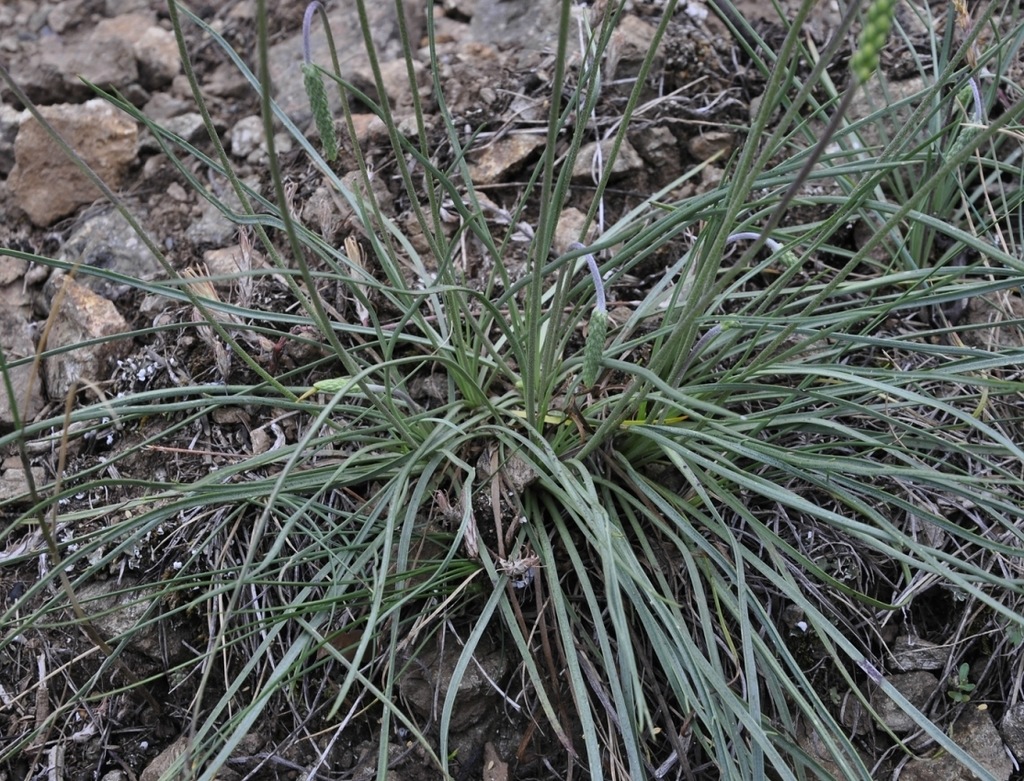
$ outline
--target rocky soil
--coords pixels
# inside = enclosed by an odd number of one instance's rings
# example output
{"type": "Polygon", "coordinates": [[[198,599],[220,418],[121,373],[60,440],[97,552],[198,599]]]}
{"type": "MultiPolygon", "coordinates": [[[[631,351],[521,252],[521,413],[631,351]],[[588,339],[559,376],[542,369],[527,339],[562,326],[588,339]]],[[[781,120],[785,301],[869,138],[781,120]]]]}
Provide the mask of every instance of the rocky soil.
{"type": "MultiPolygon", "coordinates": [[[[180,333],[143,340],[105,340],[11,372],[15,400],[0,391],[0,434],[12,430],[17,416],[30,422],[60,413],[71,388],[94,383],[112,394],[157,382],[227,380],[240,370],[188,326],[188,309],[119,282],[118,274],[148,281],[168,276],[137,235],[3,84],[0,94],[0,247],[106,269],[62,286],[63,272],[0,253],[0,340],[6,356],[32,356],[46,318],[56,309],[47,344],[53,350],[158,325],[183,323],[180,333]]],[[[248,234],[202,197],[171,165],[152,132],[100,100],[85,82],[116,91],[148,116],[207,153],[211,147],[184,74],[164,3],[153,0],[13,0],[0,6],[0,56],[27,97],[125,204],[179,273],[202,262],[214,274],[229,274],[261,262],[248,234]]],[[[435,11],[442,80],[458,125],[482,129],[471,162],[474,177],[500,217],[522,188],[521,171],[540,151],[552,70],[555,3],[536,0],[445,0],[435,11]]],[[[702,173],[685,185],[692,194],[716,185],[747,121],[762,82],[708,2],[680,3],[650,80],[648,94],[616,166],[610,210],[621,213],[698,164],[702,173]]],[[[107,731],[58,735],[0,766],[0,778],[33,777],[59,756],[62,776],[153,781],[183,747],[182,720],[127,712],[109,716],[107,731]]],[[[267,150],[255,92],[206,36],[190,24],[188,42],[215,124],[243,180],[268,194],[267,150]]],[[[469,675],[461,684],[479,693],[481,708],[454,725],[467,758],[465,778],[514,778],[515,760],[524,733],[499,727],[490,687],[469,675]]],[[[662,2],[636,0],[619,27],[594,136],[609,136],[664,6],[662,2]]],[[[334,198],[286,134],[277,137],[295,208],[308,226],[336,245],[361,231],[354,213],[334,198]]],[[[302,129],[312,124],[299,70],[303,2],[273,2],[271,68],[278,102],[302,129]]],[[[0,661],[0,752],[48,706],[32,653],[0,661]]],[[[941,647],[903,635],[891,680],[910,701],[923,708],[943,686],[934,672],[946,664],[941,647]]],[[[56,451],[42,446],[33,451],[30,473],[14,452],[0,452],[0,524],[11,524],[26,507],[28,479],[45,485],[58,470],[56,451]]],[[[391,3],[370,3],[373,31],[382,59],[388,100],[401,121],[408,120],[412,100],[391,3]]],[[[393,177],[384,128],[376,117],[354,105],[356,126],[366,159],[379,175],[379,198],[401,224],[411,225],[410,205],[393,177]]],[[[981,709],[967,711],[955,727],[959,739],[1002,780],[1011,777],[1011,760],[990,716],[981,709]]],[[[254,2],[198,2],[193,8],[253,64],[255,36],[254,2]]],[[[330,3],[333,32],[348,76],[370,94],[373,88],[352,3],[330,3]]],[[[36,578],[31,568],[4,565],[39,540],[9,528],[0,541],[0,609],[7,610],[36,578]]],[[[582,154],[570,205],[560,221],[559,250],[573,240],[592,193],[596,142],[582,154]]],[[[451,660],[433,648],[402,696],[426,717],[434,689],[451,678],[451,660]]],[[[367,778],[377,756],[372,740],[356,740],[339,752],[336,777],[367,778]]],[[[208,440],[251,445],[246,434],[266,421],[212,420],[208,440]]],[[[241,777],[265,757],[271,736],[255,729],[250,744],[224,772],[241,777]]],[[[188,478],[176,465],[141,452],[126,466],[147,477],[188,478]]],[[[902,778],[960,778],[940,761],[913,760],[902,769],[902,778]]],[[[769,40],[782,34],[768,3],[749,2],[744,10],[769,40]]],[[[1014,755],[1024,759],[1024,716],[1012,711],[1003,719],[1003,734],[1014,755]]],[[[836,23],[830,3],[821,3],[806,31],[821,46],[836,23]]],[[[249,294],[268,310],[289,308],[283,288],[268,281],[249,294]]],[[[296,752],[257,774],[300,777],[311,757],[296,752]]],[[[406,0],[408,30],[416,41],[426,36],[425,2],[406,0]]],[[[259,361],[302,362],[265,338],[251,345],[259,361]]],[[[145,668],[166,660],[155,636],[132,650],[145,668]]],[[[502,655],[491,648],[480,653],[481,670],[494,680],[506,675],[502,655]]],[[[875,704],[894,733],[903,735],[910,727],[882,696],[875,704]]],[[[126,606],[99,622],[111,636],[137,619],[126,606]]],[[[395,756],[394,779],[431,778],[422,767],[395,756]]],[[[865,748],[879,745],[862,714],[850,706],[849,727],[863,732],[865,748]]],[[[431,103],[425,50],[418,64],[420,98],[431,103]]],[[[196,162],[192,170],[209,188],[224,184],[196,162]]],[[[72,455],[82,463],[98,457],[83,445],[72,455]]],[[[338,170],[352,171],[353,157],[343,152],[338,170]]],[[[444,142],[439,122],[428,127],[438,145],[444,142]]],[[[328,61],[320,35],[315,59],[328,61]]],[[[43,634],[32,643],[68,642],[43,634]]]]}

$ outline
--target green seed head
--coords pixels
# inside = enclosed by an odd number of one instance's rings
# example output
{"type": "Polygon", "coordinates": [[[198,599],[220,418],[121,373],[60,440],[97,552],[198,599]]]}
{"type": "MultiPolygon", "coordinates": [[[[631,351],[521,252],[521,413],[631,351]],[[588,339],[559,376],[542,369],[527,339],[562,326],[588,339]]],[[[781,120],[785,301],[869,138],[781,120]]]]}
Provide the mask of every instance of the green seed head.
{"type": "Polygon", "coordinates": [[[332,161],[337,158],[338,150],[338,143],[323,81],[321,72],[312,63],[304,63],[302,67],[305,90],[310,103],[315,123],[323,145],[325,159],[332,161]]]}
{"type": "Polygon", "coordinates": [[[588,387],[595,383],[599,372],[601,357],[603,352],[608,323],[608,317],[606,312],[599,309],[592,314],[589,324],[587,338],[584,350],[583,369],[581,378],[584,385],[588,387]]]}
{"type": "Polygon", "coordinates": [[[878,66],[880,53],[886,42],[893,20],[897,0],[876,0],[868,7],[865,23],[861,34],[857,51],[853,55],[850,63],[851,69],[858,83],[866,82],[878,66]]]}

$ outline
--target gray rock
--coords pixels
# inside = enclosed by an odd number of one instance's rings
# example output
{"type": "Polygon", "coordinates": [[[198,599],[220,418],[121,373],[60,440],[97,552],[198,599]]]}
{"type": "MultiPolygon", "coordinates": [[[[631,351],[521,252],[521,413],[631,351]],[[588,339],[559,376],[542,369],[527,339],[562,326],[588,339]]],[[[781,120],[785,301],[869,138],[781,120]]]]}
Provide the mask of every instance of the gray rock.
{"type": "MultiPolygon", "coordinates": [[[[452,732],[464,730],[493,716],[500,696],[490,681],[500,681],[508,671],[508,661],[499,648],[488,647],[484,640],[475,652],[476,664],[470,664],[457,682],[458,694],[451,722],[452,732]]],[[[425,719],[439,717],[441,705],[452,682],[454,671],[462,650],[460,644],[454,641],[441,648],[434,639],[418,656],[418,663],[410,664],[399,685],[403,697],[417,714],[425,719]]]]}
{"type": "MultiPolygon", "coordinates": [[[[919,671],[909,673],[892,675],[889,679],[890,683],[914,706],[922,710],[939,685],[938,677],[929,672],[919,671]]],[[[918,729],[917,722],[880,689],[874,689],[871,694],[870,701],[882,722],[895,733],[907,733],[918,729]]]]}
{"type": "MultiPolygon", "coordinates": [[[[611,93],[625,97],[633,90],[638,75],[656,34],[656,26],[645,21],[634,15],[627,14],[622,17],[611,39],[604,70],[605,81],[611,93]]],[[[662,55],[658,52],[650,72],[657,73],[662,70],[664,63],[662,55]]],[[[642,95],[641,100],[649,100],[657,95],[656,90],[648,86],[642,95]]]]}
{"type": "MultiPolygon", "coordinates": [[[[0,504],[19,499],[25,502],[29,501],[29,483],[22,464],[19,458],[13,457],[6,460],[0,469],[0,504]]],[[[31,467],[32,482],[38,491],[45,483],[45,470],[41,467],[31,467]]]]}
{"type": "MultiPolygon", "coordinates": [[[[953,726],[951,737],[964,751],[975,759],[997,781],[1007,781],[1013,769],[1012,762],[985,706],[971,707],[965,709],[953,726]]],[[[936,759],[914,758],[905,765],[898,777],[900,781],[972,781],[977,777],[961,765],[955,758],[945,754],[936,759]]]]}
{"type": "MultiPolygon", "coordinates": [[[[167,131],[176,135],[186,142],[193,143],[204,134],[204,124],[201,114],[190,112],[160,120],[159,124],[167,131]]],[[[146,132],[140,142],[138,151],[154,153],[161,150],[157,140],[151,133],[146,132]]]]}
{"type": "Polygon", "coordinates": [[[647,164],[647,170],[653,172],[657,181],[661,183],[667,183],[679,177],[683,171],[679,149],[679,144],[672,132],[666,127],[652,127],[639,130],[634,145],[647,164]]]}
{"type": "Polygon", "coordinates": [[[264,144],[265,135],[262,117],[254,115],[239,120],[231,130],[230,139],[230,147],[232,155],[241,158],[246,158],[255,151],[259,150],[264,144]]]}
{"type": "Polygon", "coordinates": [[[173,33],[158,26],[154,25],[145,29],[134,42],[133,48],[138,64],[140,83],[148,90],[160,89],[169,85],[182,69],[179,50],[173,33]]]}
{"type": "MultiPolygon", "coordinates": [[[[216,205],[202,199],[199,219],[193,221],[186,231],[186,238],[198,248],[222,247],[234,243],[237,231],[237,225],[227,218],[216,205]]],[[[241,212],[241,204],[229,186],[225,185],[225,189],[217,195],[224,205],[233,212],[241,212]]],[[[252,188],[259,189],[258,181],[254,178],[244,180],[252,188]]]]}
{"type": "Polygon", "coordinates": [[[7,104],[0,103],[0,178],[7,176],[13,167],[14,161],[14,144],[21,123],[22,113],[7,104]]]}
{"type": "Polygon", "coordinates": [[[32,101],[38,104],[83,102],[95,94],[83,79],[105,89],[127,90],[138,81],[138,69],[132,45],[121,39],[97,36],[94,29],[93,34],[77,40],[65,40],[57,36],[47,36],[36,42],[25,43],[21,54],[11,62],[12,76],[32,101]]]}
{"type": "MultiPolygon", "coordinates": [[[[63,246],[61,259],[97,269],[109,270],[134,279],[149,281],[161,275],[163,268],[121,214],[111,207],[100,213],[83,220],[74,230],[63,246]]],[[[80,274],[77,280],[105,298],[116,301],[131,290],[130,285],[90,274],[80,274]]]]}
{"type": "Polygon", "coordinates": [[[0,308],[0,344],[7,360],[11,363],[19,362],[19,364],[8,369],[10,379],[14,394],[13,399],[9,396],[5,386],[0,386],[0,432],[12,430],[16,411],[21,421],[33,419],[44,407],[43,391],[41,379],[34,374],[31,359],[35,352],[31,326],[24,316],[14,309],[0,308]],[[27,394],[31,385],[31,395],[27,394]]]}
{"type": "MultiPolygon", "coordinates": [[[[582,211],[573,207],[568,207],[561,212],[556,226],[553,247],[554,251],[560,255],[568,252],[571,244],[580,240],[580,235],[587,215],[582,211]]],[[[586,244],[597,239],[597,226],[592,222],[586,236],[582,241],[586,244]]]]}
{"type": "Polygon", "coordinates": [[[1001,721],[999,729],[1001,737],[1018,762],[1024,762],[1024,703],[1018,702],[1006,710],[1001,721]]]}
{"type": "MultiPolygon", "coordinates": [[[[18,204],[36,225],[44,227],[71,213],[80,206],[94,201],[101,195],[92,183],[62,151],[33,117],[26,115],[21,124],[15,142],[15,165],[8,178],[8,185],[18,204]]],[[[80,105],[63,104],[39,108],[43,116],[107,184],[114,188],[120,186],[136,156],[138,132],[135,122],[100,99],[94,99],[80,105]]]]}
{"type": "MultiPolygon", "coordinates": [[[[504,47],[524,47],[544,51],[553,50],[557,41],[560,4],[551,0],[477,0],[470,24],[471,34],[474,39],[504,47]]],[[[569,44],[574,50],[578,49],[577,36],[571,35],[569,44]]]]}
{"type": "Polygon", "coordinates": [[[913,635],[902,635],[895,640],[891,649],[891,655],[895,669],[907,672],[918,670],[942,670],[950,657],[950,648],[946,646],[941,646],[922,639],[913,635]]]}
{"type": "MultiPolygon", "coordinates": [[[[796,733],[796,741],[802,749],[828,773],[828,777],[839,779],[846,777],[843,773],[841,767],[833,759],[828,745],[822,737],[805,718],[798,721],[796,733]]],[[[860,755],[862,761],[868,760],[860,749],[856,749],[860,755]]]]}

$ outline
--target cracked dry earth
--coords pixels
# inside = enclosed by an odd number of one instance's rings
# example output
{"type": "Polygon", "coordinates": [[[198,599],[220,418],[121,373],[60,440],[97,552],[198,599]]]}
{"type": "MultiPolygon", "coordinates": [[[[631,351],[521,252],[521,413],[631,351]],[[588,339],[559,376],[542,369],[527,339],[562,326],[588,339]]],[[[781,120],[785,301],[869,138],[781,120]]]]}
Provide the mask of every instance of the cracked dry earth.
{"type": "MultiPolygon", "coordinates": [[[[44,362],[37,375],[27,364],[11,372],[21,417],[30,421],[58,414],[72,386],[93,383],[111,394],[169,383],[229,381],[243,371],[191,325],[188,309],[116,281],[117,273],[145,280],[166,277],[131,227],[59,151],[6,86],[0,88],[0,247],[106,268],[107,277],[83,276],[61,288],[62,273],[9,256],[0,256],[0,338],[6,356],[32,355],[44,320],[57,308],[48,344],[51,349],[154,326],[180,325],[144,340],[111,340],[44,362]]],[[[150,132],[97,98],[81,78],[115,91],[206,153],[211,147],[182,70],[164,3],[151,0],[11,0],[0,5],[0,53],[14,80],[72,146],[119,195],[180,274],[201,263],[213,274],[232,274],[262,261],[245,230],[228,220],[174,170],[150,132]]],[[[447,0],[434,10],[442,81],[457,126],[480,130],[470,162],[474,178],[500,221],[524,185],[519,175],[538,155],[546,120],[557,12],[552,0],[447,0]]],[[[694,0],[679,4],[614,174],[608,209],[619,215],[690,169],[702,167],[679,196],[715,187],[741,135],[762,83],[708,3],[694,0]]],[[[0,779],[29,778],[60,758],[60,777],[155,780],[181,750],[189,700],[170,701],[158,717],[142,704],[114,699],[98,704],[104,718],[83,715],[80,726],[0,765],[0,779]]],[[[244,181],[268,194],[267,153],[256,95],[234,65],[192,24],[185,35],[219,134],[244,181]]],[[[665,4],[636,0],[616,31],[592,145],[584,151],[555,244],[560,252],[575,239],[594,187],[591,165],[600,139],[610,137],[665,4]]],[[[467,676],[462,685],[480,691],[479,709],[467,709],[454,724],[466,778],[506,779],[518,751],[519,777],[546,777],[538,758],[523,758],[524,732],[501,730],[492,722],[496,706],[484,678],[502,679],[507,663],[498,648],[485,646],[480,655],[481,677],[467,676]]],[[[241,452],[258,452],[296,432],[227,413],[205,422],[193,440],[169,444],[203,453],[199,463],[164,452],[140,450],[117,469],[149,479],[186,480],[241,452]]],[[[369,95],[388,99],[401,125],[410,118],[411,95],[392,3],[370,4],[370,21],[384,71],[386,96],[376,96],[351,3],[327,3],[346,75],[369,95]]],[[[81,649],[79,637],[43,636],[31,640],[20,657],[0,660],[0,750],[46,712],[55,693],[37,685],[44,644],[81,649]]],[[[337,246],[362,230],[354,213],[330,192],[287,135],[276,137],[294,208],[306,225],[337,246]]],[[[277,101],[303,130],[311,124],[299,70],[303,2],[271,3],[271,70],[277,101]]],[[[385,131],[377,117],[354,106],[356,129],[384,209],[415,237],[415,221],[395,173],[385,131]]],[[[32,447],[29,473],[14,452],[0,452],[0,523],[8,524],[26,508],[29,478],[44,486],[59,470],[54,447],[32,447]]],[[[197,2],[192,8],[252,64],[256,37],[253,2],[197,2]]],[[[130,656],[148,676],[187,647],[202,647],[197,628],[184,623],[139,636],[130,656]]],[[[37,569],[3,565],[33,542],[29,535],[9,533],[0,549],[0,609],[6,610],[31,586],[37,569]]],[[[411,676],[404,697],[414,711],[428,714],[435,686],[451,677],[451,661],[436,647],[420,658],[422,674],[411,676]]],[[[371,728],[364,728],[349,744],[334,747],[335,777],[371,778],[377,755],[371,728]]],[[[151,433],[124,434],[112,429],[71,442],[68,475],[151,433]]],[[[307,341],[252,339],[252,355],[266,366],[300,366],[319,348],[307,341]]],[[[274,749],[273,729],[257,727],[222,772],[225,779],[244,776],[274,749]]],[[[255,776],[300,778],[316,753],[294,746],[255,776]]],[[[285,288],[266,276],[244,295],[260,309],[283,311],[292,305],[285,288]]],[[[751,1],[741,8],[769,41],[783,36],[770,4],[751,1]]],[[[163,563],[140,550],[126,552],[121,577],[157,577],[163,563]]],[[[113,637],[140,618],[110,595],[111,612],[95,624],[113,637]]],[[[820,47],[835,24],[835,8],[821,2],[805,31],[820,47]]],[[[409,35],[422,40],[426,29],[424,0],[405,2],[409,35]]],[[[389,779],[433,778],[428,767],[396,756],[389,779]]],[[[421,97],[430,107],[430,77],[424,48],[415,67],[421,97]]],[[[191,167],[198,181],[229,199],[222,183],[197,161],[191,167]]],[[[0,434],[11,431],[15,418],[10,397],[0,393],[0,434]]],[[[426,129],[442,157],[445,132],[433,114],[426,129]]],[[[981,741],[1002,744],[980,716],[981,741]]],[[[343,151],[337,170],[354,171],[355,157],[343,151]]],[[[468,257],[467,272],[484,265],[483,257],[468,257]]],[[[103,598],[106,582],[97,578],[94,597],[103,598]]],[[[313,57],[327,61],[322,42],[313,57]]],[[[933,677],[918,664],[912,675],[933,677]]]]}

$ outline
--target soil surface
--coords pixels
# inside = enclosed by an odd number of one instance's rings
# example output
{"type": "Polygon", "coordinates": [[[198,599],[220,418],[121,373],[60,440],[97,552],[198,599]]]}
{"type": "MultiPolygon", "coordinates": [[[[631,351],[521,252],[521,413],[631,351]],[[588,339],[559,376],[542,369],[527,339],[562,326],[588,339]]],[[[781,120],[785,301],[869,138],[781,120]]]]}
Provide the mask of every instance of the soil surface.
{"type": "MultiPolygon", "coordinates": [[[[131,329],[148,334],[44,369],[22,414],[31,421],[58,414],[73,383],[93,383],[111,395],[180,383],[246,383],[249,371],[192,322],[190,308],[117,282],[118,273],[144,279],[167,278],[126,223],[43,136],[32,138],[17,97],[4,85],[0,90],[0,247],[101,267],[110,273],[81,279],[67,299],[54,303],[60,272],[11,257],[0,257],[1,334],[7,354],[29,355],[53,306],[63,306],[51,340],[83,341],[131,329]]],[[[106,108],[79,76],[119,95],[211,156],[213,151],[179,62],[166,5],[156,0],[19,0],[0,5],[0,48],[16,82],[114,189],[180,274],[205,266],[214,276],[263,263],[248,231],[224,218],[171,164],[151,131],[106,108]]],[[[715,187],[743,134],[763,82],[709,1],[679,2],[616,168],[604,218],[609,223],[690,169],[701,167],[676,198],[715,187]]],[[[557,14],[552,0],[446,0],[434,13],[441,81],[457,125],[478,134],[469,163],[498,220],[522,193],[524,166],[537,159],[545,128],[557,14]]],[[[266,420],[230,413],[161,439],[159,418],[133,432],[93,431],[61,466],[57,448],[34,452],[29,476],[13,451],[4,452],[0,504],[5,525],[24,512],[28,476],[45,485],[62,469],[69,482],[112,459],[122,475],[185,482],[237,457],[295,434],[266,420]],[[190,450],[204,453],[200,461],[175,455],[190,450]],[[137,448],[150,437],[161,446],[137,448]]],[[[33,777],[59,753],[65,777],[155,779],[180,748],[192,690],[166,682],[161,716],[116,697],[95,706],[119,711],[91,718],[0,766],[0,778],[33,777]]],[[[186,41],[217,129],[242,179],[262,193],[272,193],[257,95],[207,33],[186,22],[186,41]]],[[[483,644],[479,677],[462,681],[479,694],[480,709],[464,711],[453,727],[465,778],[549,777],[526,724],[498,727],[488,680],[508,676],[501,649],[483,644]]],[[[83,638],[42,634],[0,664],[0,748],[15,741],[50,705],[38,678],[44,646],[86,650],[83,638]]],[[[594,140],[611,138],[665,3],[635,0],[619,26],[593,125],[594,140]]],[[[293,208],[308,227],[336,246],[362,232],[354,212],[331,194],[305,155],[282,133],[276,139],[293,208]]],[[[295,123],[316,139],[299,72],[303,0],[270,3],[271,64],[276,96],[295,123]]],[[[412,208],[398,179],[384,127],[366,108],[353,103],[357,133],[389,217],[413,230],[412,208]]],[[[225,777],[301,777],[316,755],[296,748],[276,755],[274,725],[263,725],[230,761],[225,777]]],[[[369,13],[385,76],[387,99],[400,123],[410,119],[412,100],[391,3],[369,13]]],[[[255,69],[256,22],[252,2],[196,3],[192,8],[255,69]]],[[[351,3],[328,4],[346,75],[373,98],[377,97],[351,3]]],[[[253,334],[251,356],[277,372],[304,365],[322,353],[316,337],[280,328],[280,340],[253,334]]],[[[332,747],[329,778],[370,778],[378,756],[371,727],[332,747]]],[[[441,648],[426,648],[403,696],[413,711],[429,714],[435,688],[452,674],[441,648]]],[[[39,566],[4,567],[25,546],[40,543],[29,532],[8,535],[0,557],[0,608],[6,609],[35,582],[39,566]]],[[[593,198],[595,146],[576,175],[555,248],[566,249],[593,198]]],[[[264,275],[245,291],[229,286],[215,293],[270,312],[288,312],[294,304],[285,286],[264,275]]],[[[419,96],[433,112],[423,1],[406,0],[408,36],[419,43],[419,96]]],[[[96,625],[111,637],[140,619],[128,592],[95,584],[113,611],[96,625]]],[[[129,651],[139,676],[156,675],[167,662],[165,635],[155,632],[129,651]]],[[[781,40],[785,33],[768,3],[751,0],[740,7],[766,41],[781,40]]],[[[434,778],[412,749],[392,759],[391,779],[434,778]]],[[[830,3],[821,3],[805,31],[822,48],[838,21],[830,3]]],[[[137,550],[125,556],[125,569],[154,578],[172,563],[137,550]]],[[[175,647],[204,647],[202,623],[183,620],[160,631],[177,633],[175,647]]],[[[446,137],[436,114],[428,114],[428,145],[445,165],[446,137]]],[[[224,182],[198,161],[190,165],[199,185],[225,193],[224,182]]],[[[463,260],[469,285],[486,260],[470,251],[463,260]]],[[[343,149],[334,168],[345,175],[355,170],[355,156],[343,149]]],[[[71,495],[68,507],[85,510],[95,497],[71,495]]],[[[0,434],[14,427],[9,404],[0,419],[0,434]]],[[[359,318],[351,303],[338,301],[342,317],[359,318]]],[[[328,61],[319,34],[315,58],[328,61]]],[[[573,46],[570,74],[579,62],[578,44],[573,46]]],[[[899,51],[886,54],[898,68],[899,51]]],[[[603,2],[585,11],[599,16],[603,2]]],[[[534,214],[522,216],[526,232],[534,214]]]]}

